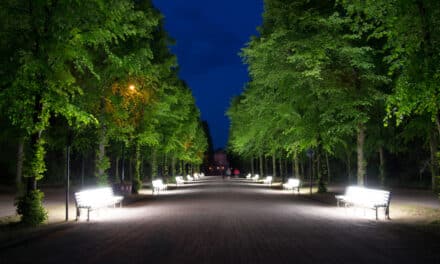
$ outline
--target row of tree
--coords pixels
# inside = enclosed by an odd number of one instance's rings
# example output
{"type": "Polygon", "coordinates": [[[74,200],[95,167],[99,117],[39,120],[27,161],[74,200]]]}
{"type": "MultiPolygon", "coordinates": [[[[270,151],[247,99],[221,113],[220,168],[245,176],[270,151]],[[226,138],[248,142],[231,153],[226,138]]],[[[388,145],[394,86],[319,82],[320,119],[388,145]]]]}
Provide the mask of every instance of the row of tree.
{"type": "Polygon", "coordinates": [[[77,153],[84,155],[94,151],[96,183],[108,184],[108,170],[110,166],[109,149],[117,165],[121,156],[133,160],[134,174],[132,178],[133,191],[137,192],[141,186],[142,163],[146,157],[150,160],[153,178],[158,172],[158,160],[164,160],[173,173],[177,163],[201,164],[208,144],[200,119],[200,114],[190,90],[178,76],[178,68],[175,56],[169,52],[170,39],[163,28],[163,16],[153,6],[150,0],[135,1],[131,0],[97,0],[83,1],[61,0],[56,1],[8,0],[0,3],[0,103],[2,125],[3,135],[14,135],[18,137],[17,182],[24,176],[27,180],[27,192],[17,205],[22,207],[25,200],[38,200],[37,181],[44,177],[46,169],[45,155],[48,147],[68,145],[77,153]]]}
{"type": "Polygon", "coordinates": [[[291,157],[295,166],[295,175],[299,175],[299,163],[306,158],[306,153],[313,157],[317,177],[322,181],[328,177],[329,158],[346,160],[348,176],[350,177],[350,157],[357,153],[357,184],[364,185],[368,158],[376,152],[379,162],[379,181],[382,185],[386,183],[385,153],[393,154],[412,151],[418,146],[412,146],[416,141],[428,145],[430,154],[431,184],[434,190],[438,184],[436,156],[440,131],[439,113],[440,107],[440,48],[438,44],[440,40],[440,2],[433,0],[349,0],[323,1],[296,0],[265,0],[263,23],[259,28],[259,35],[252,38],[240,54],[248,66],[250,79],[242,95],[234,98],[227,113],[231,120],[229,148],[234,152],[248,159],[259,158],[261,164],[264,156],[291,157]]]}

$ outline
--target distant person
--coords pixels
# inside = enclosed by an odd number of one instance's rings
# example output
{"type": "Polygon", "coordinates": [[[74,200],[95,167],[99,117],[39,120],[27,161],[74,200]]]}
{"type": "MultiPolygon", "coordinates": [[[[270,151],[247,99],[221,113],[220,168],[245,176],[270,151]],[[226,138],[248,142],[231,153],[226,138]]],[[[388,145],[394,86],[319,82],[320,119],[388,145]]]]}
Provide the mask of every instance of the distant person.
{"type": "Polygon", "coordinates": [[[233,170],[233,173],[235,177],[239,177],[240,173],[240,172],[237,168],[233,170]]]}
{"type": "Polygon", "coordinates": [[[226,176],[229,178],[231,175],[231,169],[229,168],[227,168],[226,172],[226,176]]]}

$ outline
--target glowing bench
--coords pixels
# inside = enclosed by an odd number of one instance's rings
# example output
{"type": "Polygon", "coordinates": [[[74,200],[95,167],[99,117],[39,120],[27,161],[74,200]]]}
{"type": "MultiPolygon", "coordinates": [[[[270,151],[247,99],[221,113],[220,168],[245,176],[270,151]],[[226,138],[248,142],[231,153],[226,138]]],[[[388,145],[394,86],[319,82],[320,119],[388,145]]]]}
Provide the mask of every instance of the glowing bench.
{"type": "Polygon", "coordinates": [[[200,178],[198,173],[194,173],[193,176],[194,180],[199,180],[200,178]]]}
{"type": "Polygon", "coordinates": [[[177,186],[178,185],[180,185],[185,183],[185,180],[184,182],[183,176],[176,176],[175,178],[177,186]]]}
{"type": "Polygon", "coordinates": [[[363,187],[357,186],[350,186],[347,187],[344,195],[336,195],[337,204],[338,208],[341,204],[347,207],[354,206],[372,209],[376,211],[376,221],[378,218],[378,208],[384,208],[385,212],[385,217],[390,220],[389,213],[389,207],[390,203],[391,195],[389,191],[375,189],[371,189],[363,187]]]}
{"type": "Polygon", "coordinates": [[[300,181],[299,179],[291,178],[289,178],[287,182],[283,184],[283,189],[288,190],[292,190],[293,192],[296,188],[297,193],[299,193],[300,181]]]}
{"type": "Polygon", "coordinates": [[[194,181],[194,178],[192,177],[188,174],[186,177],[187,177],[187,181],[194,181]]]}
{"type": "Polygon", "coordinates": [[[157,179],[152,181],[152,190],[153,194],[156,193],[160,193],[161,191],[165,191],[167,189],[167,185],[163,183],[163,180],[161,179],[157,179]]]}
{"type": "Polygon", "coordinates": [[[259,179],[259,175],[257,174],[252,177],[252,181],[257,182],[259,179]]]}
{"type": "Polygon", "coordinates": [[[79,218],[81,209],[87,209],[87,222],[90,218],[90,211],[102,208],[111,206],[115,207],[119,203],[122,208],[122,204],[123,196],[115,196],[111,187],[103,187],[101,188],[93,189],[81,191],[75,193],[76,215],[76,221],[79,218]]]}
{"type": "Polygon", "coordinates": [[[247,173],[246,179],[250,180],[252,177],[253,176],[249,173],[248,175],[247,173]]]}
{"type": "Polygon", "coordinates": [[[263,180],[263,184],[266,184],[271,185],[272,183],[273,177],[272,176],[268,176],[263,180]]]}

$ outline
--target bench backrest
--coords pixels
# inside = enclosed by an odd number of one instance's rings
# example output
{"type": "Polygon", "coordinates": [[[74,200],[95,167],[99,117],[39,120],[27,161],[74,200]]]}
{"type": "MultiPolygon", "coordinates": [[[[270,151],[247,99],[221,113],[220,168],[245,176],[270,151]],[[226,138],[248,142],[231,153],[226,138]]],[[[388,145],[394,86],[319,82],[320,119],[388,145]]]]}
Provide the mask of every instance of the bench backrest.
{"type": "Polygon", "coordinates": [[[294,187],[299,187],[300,181],[299,179],[291,178],[289,178],[287,182],[288,185],[294,187]]]}
{"type": "Polygon", "coordinates": [[[163,184],[163,180],[161,179],[155,179],[157,180],[153,180],[152,183],[153,187],[161,187],[165,184],[163,184]]]}
{"type": "Polygon", "coordinates": [[[97,204],[106,203],[110,200],[112,200],[114,196],[113,189],[110,187],[103,187],[101,188],[91,189],[78,192],[75,193],[75,198],[77,205],[92,205],[97,204]]]}
{"type": "Polygon", "coordinates": [[[356,203],[366,204],[371,205],[387,205],[389,204],[390,196],[390,192],[388,191],[376,189],[372,189],[363,187],[355,186],[349,186],[346,190],[345,196],[349,198],[352,201],[356,203]]]}

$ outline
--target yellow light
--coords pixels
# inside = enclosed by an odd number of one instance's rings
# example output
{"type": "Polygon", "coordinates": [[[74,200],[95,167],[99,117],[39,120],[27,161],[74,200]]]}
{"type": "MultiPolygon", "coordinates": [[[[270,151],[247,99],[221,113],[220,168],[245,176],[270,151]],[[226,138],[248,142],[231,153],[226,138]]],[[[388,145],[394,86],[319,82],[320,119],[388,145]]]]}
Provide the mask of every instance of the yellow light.
{"type": "Polygon", "coordinates": [[[131,84],[130,86],[129,84],[129,89],[133,91],[135,90],[135,85],[131,84]]]}

